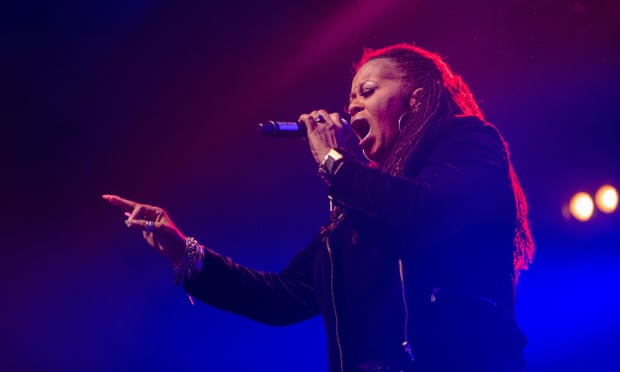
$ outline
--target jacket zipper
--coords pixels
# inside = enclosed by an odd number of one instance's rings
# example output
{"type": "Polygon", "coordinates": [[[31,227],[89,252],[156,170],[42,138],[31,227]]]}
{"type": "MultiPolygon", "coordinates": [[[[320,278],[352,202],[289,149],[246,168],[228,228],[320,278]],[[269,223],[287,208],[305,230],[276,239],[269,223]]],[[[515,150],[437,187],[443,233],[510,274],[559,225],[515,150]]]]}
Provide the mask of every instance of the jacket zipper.
{"type": "Polygon", "coordinates": [[[415,361],[412,349],[410,344],[408,340],[408,323],[409,315],[408,306],[406,298],[405,286],[403,260],[398,258],[399,274],[400,275],[401,293],[404,310],[404,317],[403,330],[404,332],[402,346],[405,352],[408,356],[411,362],[415,361]]]}
{"type": "Polygon", "coordinates": [[[336,340],[338,348],[339,353],[340,369],[341,372],[344,372],[343,354],[342,349],[339,330],[339,323],[337,310],[335,301],[334,280],[334,264],[332,251],[329,240],[329,235],[326,238],[326,248],[329,256],[330,262],[330,279],[331,299],[335,320],[335,324],[336,340]]]}

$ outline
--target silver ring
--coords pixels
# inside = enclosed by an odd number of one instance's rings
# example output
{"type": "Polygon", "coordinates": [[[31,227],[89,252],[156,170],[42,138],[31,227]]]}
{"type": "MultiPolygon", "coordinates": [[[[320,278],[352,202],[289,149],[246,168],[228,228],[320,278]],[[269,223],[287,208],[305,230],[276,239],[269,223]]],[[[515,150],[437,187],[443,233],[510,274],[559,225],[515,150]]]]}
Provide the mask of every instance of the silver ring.
{"type": "Polygon", "coordinates": [[[154,221],[150,220],[147,220],[145,224],[145,232],[147,233],[151,233],[154,231],[155,225],[154,221]]]}
{"type": "Polygon", "coordinates": [[[318,115],[312,119],[317,123],[325,123],[325,119],[321,115],[318,115]]]}

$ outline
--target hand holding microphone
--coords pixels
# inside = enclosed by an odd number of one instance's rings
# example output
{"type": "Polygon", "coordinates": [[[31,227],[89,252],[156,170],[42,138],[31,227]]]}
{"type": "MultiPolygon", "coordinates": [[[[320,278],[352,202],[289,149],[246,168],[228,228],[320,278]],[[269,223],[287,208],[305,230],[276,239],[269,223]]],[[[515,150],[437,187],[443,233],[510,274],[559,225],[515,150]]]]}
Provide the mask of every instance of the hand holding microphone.
{"type": "Polygon", "coordinates": [[[339,113],[333,113],[329,114],[324,110],[318,110],[310,113],[300,115],[298,121],[305,124],[307,128],[307,136],[312,154],[317,164],[320,164],[325,158],[328,152],[332,149],[338,149],[344,147],[347,137],[351,132],[351,128],[347,121],[342,118],[339,113]]]}

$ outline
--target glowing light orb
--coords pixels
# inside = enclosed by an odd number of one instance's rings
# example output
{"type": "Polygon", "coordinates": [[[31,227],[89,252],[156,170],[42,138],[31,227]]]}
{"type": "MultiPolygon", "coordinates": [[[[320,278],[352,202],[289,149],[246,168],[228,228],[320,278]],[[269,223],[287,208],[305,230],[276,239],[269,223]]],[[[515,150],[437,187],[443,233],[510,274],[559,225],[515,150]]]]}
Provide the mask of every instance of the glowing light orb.
{"type": "Polygon", "coordinates": [[[617,207],[618,203],[618,192],[613,186],[609,185],[604,185],[597,191],[595,195],[595,199],[596,205],[599,210],[604,213],[611,213],[615,211],[617,207]]]}
{"type": "Polygon", "coordinates": [[[570,214],[575,218],[580,221],[584,222],[589,220],[593,214],[594,208],[594,204],[592,199],[590,195],[584,192],[579,192],[572,197],[570,201],[569,208],[570,214]]]}

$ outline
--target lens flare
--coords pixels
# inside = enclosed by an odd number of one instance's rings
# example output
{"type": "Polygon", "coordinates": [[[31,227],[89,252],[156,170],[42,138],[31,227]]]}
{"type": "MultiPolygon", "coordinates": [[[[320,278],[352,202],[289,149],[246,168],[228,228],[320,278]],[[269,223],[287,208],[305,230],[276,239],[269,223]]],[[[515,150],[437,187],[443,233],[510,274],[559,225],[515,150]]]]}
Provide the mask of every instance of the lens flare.
{"type": "Polygon", "coordinates": [[[601,212],[606,213],[611,213],[615,211],[617,207],[618,203],[618,192],[613,186],[609,185],[604,185],[599,188],[595,195],[595,202],[597,207],[601,212]]]}
{"type": "Polygon", "coordinates": [[[594,205],[593,201],[591,197],[588,193],[583,192],[579,192],[573,196],[570,202],[569,206],[569,210],[571,215],[578,220],[583,222],[588,221],[591,217],[593,213],[594,209],[594,205]]]}

